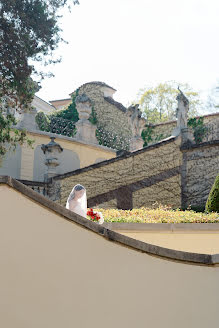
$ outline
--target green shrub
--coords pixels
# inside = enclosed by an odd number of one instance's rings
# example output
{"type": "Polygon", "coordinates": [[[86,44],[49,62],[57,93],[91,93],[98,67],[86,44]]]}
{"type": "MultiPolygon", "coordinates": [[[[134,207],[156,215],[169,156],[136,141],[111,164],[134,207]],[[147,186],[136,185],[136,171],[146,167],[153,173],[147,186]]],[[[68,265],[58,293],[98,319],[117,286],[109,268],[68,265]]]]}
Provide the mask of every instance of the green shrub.
{"type": "Polygon", "coordinates": [[[218,174],[213,185],[209,194],[208,199],[206,203],[206,208],[205,208],[207,212],[218,212],[219,214],[219,174],[218,174]]]}

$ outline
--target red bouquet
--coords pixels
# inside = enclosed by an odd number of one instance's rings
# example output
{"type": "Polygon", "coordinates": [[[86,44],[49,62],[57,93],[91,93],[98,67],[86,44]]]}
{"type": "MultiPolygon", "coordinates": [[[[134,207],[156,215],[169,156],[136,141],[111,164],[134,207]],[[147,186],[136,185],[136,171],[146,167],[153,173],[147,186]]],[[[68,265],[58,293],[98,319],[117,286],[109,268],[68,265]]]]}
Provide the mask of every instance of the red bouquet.
{"type": "Polygon", "coordinates": [[[101,213],[99,212],[94,212],[92,208],[90,209],[88,209],[87,214],[87,215],[91,221],[98,222],[100,224],[102,224],[104,220],[103,221],[103,217],[101,213]]]}

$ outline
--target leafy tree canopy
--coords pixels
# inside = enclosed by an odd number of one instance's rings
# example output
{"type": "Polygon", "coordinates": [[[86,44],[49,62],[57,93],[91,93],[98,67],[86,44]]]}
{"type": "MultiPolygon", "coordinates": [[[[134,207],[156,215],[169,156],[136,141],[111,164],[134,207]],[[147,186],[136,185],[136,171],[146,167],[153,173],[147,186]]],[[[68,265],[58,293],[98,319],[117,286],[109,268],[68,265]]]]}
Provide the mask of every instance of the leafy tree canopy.
{"type": "Polygon", "coordinates": [[[190,118],[198,113],[198,109],[201,104],[200,98],[198,93],[192,90],[188,84],[177,83],[176,81],[169,81],[167,82],[158,84],[154,87],[147,87],[139,91],[138,97],[136,102],[140,104],[141,109],[147,119],[149,123],[157,123],[172,120],[176,118],[176,112],[177,104],[176,97],[179,92],[177,88],[179,86],[186,96],[190,103],[189,114],[190,118]]]}
{"type": "Polygon", "coordinates": [[[67,5],[79,3],[78,0],[0,0],[0,156],[5,154],[6,150],[5,143],[14,144],[26,140],[24,132],[14,131],[10,130],[15,122],[12,109],[19,110],[29,108],[35,93],[39,88],[39,83],[34,82],[30,76],[37,75],[41,78],[48,74],[38,72],[32,63],[40,62],[45,65],[58,62],[61,59],[52,57],[53,52],[63,40],[61,36],[61,29],[59,25],[59,10],[67,5]]]}
{"type": "MultiPolygon", "coordinates": [[[[41,72],[37,72],[33,65],[30,64],[30,59],[32,62],[37,61],[46,64],[58,62],[60,59],[52,59],[52,53],[57,47],[59,42],[63,40],[60,34],[61,30],[58,24],[59,17],[58,10],[67,4],[71,0],[0,0],[0,96],[7,95],[15,99],[16,97],[16,103],[20,103],[20,105],[27,105],[32,98],[35,90],[30,83],[30,77],[32,73],[38,74],[42,77],[45,75],[41,72]]],[[[78,1],[72,1],[77,4],[78,1]]]]}

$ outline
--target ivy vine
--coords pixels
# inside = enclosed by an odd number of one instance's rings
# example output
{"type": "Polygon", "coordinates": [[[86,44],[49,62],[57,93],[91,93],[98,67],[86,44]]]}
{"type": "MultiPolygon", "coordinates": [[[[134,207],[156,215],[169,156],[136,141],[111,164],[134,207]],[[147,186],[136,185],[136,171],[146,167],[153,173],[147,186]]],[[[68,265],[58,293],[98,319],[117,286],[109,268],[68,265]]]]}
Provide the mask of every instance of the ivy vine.
{"type": "Polygon", "coordinates": [[[190,118],[188,121],[188,126],[192,128],[195,142],[197,144],[201,143],[206,135],[208,131],[208,129],[204,124],[204,118],[202,117],[198,118],[190,118]]]}
{"type": "MultiPolygon", "coordinates": [[[[65,125],[67,124],[67,120],[74,124],[79,120],[78,110],[77,112],[76,104],[75,100],[79,93],[79,88],[72,94],[72,102],[67,109],[61,110],[54,113],[50,115],[46,115],[42,112],[37,113],[36,117],[36,121],[41,131],[54,132],[56,129],[56,133],[62,134],[66,135],[66,130],[65,125]],[[55,118],[64,120],[63,124],[65,133],[62,133],[63,129],[57,129],[57,123],[54,128],[54,124],[52,124],[55,118]]],[[[130,141],[129,139],[120,134],[108,131],[106,127],[98,123],[97,114],[93,104],[89,120],[92,124],[97,125],[96,134],[97,139],[100,145],[107,146],[107,147],[119,150],[128,150],[130,141]]],[[[76,132],[75,126],[72,132],[72,136],[74,136],[76,132]]],[[[69,134],[69,129],[67,129],[69,134]]]]}
{"type": "Polygon", "coordinates": [[[144,142],[143,147],[145,147],[149,145],[149,143],[156,143],[165,138],[163,134],[154,135],[154,130],[155,126],[153,125],[147,125],[145,129],[143,130],[141,135],[144,142]]]}
{"type": "Polygon", "coordinates": [[[90,115],[89,120],[92,124],[96,125],[97,123],[97,116],[96,112],[94,108],[94,106],[92,106],[92,110],[90,115]]]}
{"type": "Polygon", "coordinates": [[[99,143],[99,144],[113,149],[120,150],[129,150],[130,145],[130,141],[129,138],[117,133],[113,132],[107,130],[107,128],[99,124],[97,126],[96,132],[96,136],[99,143]]]}
{"type": "Polygon", "coordinates": [[[75,123],[79,120],[79,116],[76,108],[76,104],[75,100],[79,93],[79,89],[78,89],[73,93],[72,98],[72,102],[68,107],[67,109],[60,110],[55,113],[50,115],[54,116],[68,120],[73,121],[75,123]]]}

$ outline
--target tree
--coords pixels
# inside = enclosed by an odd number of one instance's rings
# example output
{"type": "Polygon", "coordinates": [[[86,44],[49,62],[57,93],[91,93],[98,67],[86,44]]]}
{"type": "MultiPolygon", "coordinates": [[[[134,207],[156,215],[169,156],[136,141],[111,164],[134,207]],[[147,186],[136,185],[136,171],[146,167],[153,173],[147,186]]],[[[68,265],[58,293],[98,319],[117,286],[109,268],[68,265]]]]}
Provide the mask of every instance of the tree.
{"type": "Polygon", "coordinates": [[[177,104],[176,97],[179,92],[177,88],[179,86],[189,100],[190,104],[189,113],[190,118],[198,113],[198,108],[201,104],[200,98],[198,93],[192,90],[190,86],[187,84],[178,83],[174,81],[169,81],[164,83],[160,83],[154,87],[147,87],[140,90],[137,101],[140,105],[140,107],[144,115],[147,119],[149,123],[156,123],[163,122],[171,120],[176,119],[176,112],[177,104]]]}
{"type": "MultiPolygon", "coordinates": [[[[13,122],[11,109],[20,110],[25,110],[29,108],[32,100],[36,91],[40,84],[35,82],[30,78],[33,74],[42,78],[50,73],[38,72],[32,63],[36,62],[40,62],[45,65],[59,62],[60,58],[53,58],[52,55],[59,43],[63,40],[61,36],[61,29],[58,24],[60,16],[58,10],[71,2],[79,4],[77,0],[0,0],[0,117],[0,123],[1,135],[0,139],[1,155],[5,154],[4,142],[15,142],[14,135],[11,131],[13,122]]],[[[20,141],[25,140],[20,136],[20,141]]]]}
{"type": "Polygon", "coordinates": [[[208,197],[206,204],[205,210],[208,212],[218,212],[219,214],[219,175],[218,175],[215,180],[208,197]]]}
{"type": "Polygon", "coordinates": [[[208,93],[206,102],[205,107],[208,111],[209,112],[217,112],[219,108],[219,81],[217,81],[217,83],[208,93]]]}

